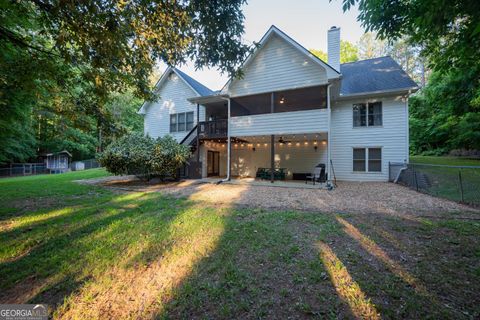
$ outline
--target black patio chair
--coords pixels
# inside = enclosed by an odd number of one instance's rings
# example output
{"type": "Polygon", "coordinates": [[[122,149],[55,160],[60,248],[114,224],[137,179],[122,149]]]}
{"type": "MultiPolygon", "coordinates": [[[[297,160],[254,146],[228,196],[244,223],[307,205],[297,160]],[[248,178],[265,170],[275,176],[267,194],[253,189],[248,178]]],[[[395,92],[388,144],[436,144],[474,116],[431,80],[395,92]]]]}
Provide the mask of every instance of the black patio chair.
{"type": "Polygon", "coordinates": [[[312,182],[314,186],[315,182],[317,182],[322,183],[326,181],[325,166],[326,168],[325,164],[321,163],[314,168],[314,169],[313,173],[309,175],[306,176],[305,183],[312,182]]]}

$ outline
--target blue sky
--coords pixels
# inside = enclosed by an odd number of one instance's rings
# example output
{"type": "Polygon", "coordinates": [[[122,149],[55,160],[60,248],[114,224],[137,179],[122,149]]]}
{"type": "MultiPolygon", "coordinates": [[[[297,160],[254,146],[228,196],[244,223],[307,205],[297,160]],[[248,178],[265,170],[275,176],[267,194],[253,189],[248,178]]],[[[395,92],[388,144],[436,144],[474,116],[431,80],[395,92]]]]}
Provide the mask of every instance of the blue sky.
{"type": "MultiPolygon", "coordinates": [[[[327,30],[334,25],[341,28],[341,39],[356,43],[364,32],[356,18],[359,11],[355,8],[343,14],[341,0],[315,0],[250,0],[244,8],[245,22],[245,30],[244,39],[247,44],[259,40],[273,23],[279,28],[308,49],[321,49],[326,51],[327,43],[327,30]]],[[[227,80],[227,75],[221,76],[217,70],[195,70],[191,64],[178,66],[183,71],[213,90],[221,88],[227,80]]],[[[161,64],[159,67],[163,72],[167,66],[161,64]]]]}

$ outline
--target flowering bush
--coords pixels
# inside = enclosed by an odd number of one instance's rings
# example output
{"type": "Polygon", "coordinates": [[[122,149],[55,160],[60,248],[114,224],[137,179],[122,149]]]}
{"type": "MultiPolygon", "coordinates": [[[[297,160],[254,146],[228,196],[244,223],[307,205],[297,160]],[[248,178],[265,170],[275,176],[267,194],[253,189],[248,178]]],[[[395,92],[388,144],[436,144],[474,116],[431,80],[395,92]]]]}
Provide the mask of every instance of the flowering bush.
{"type": "Polygon", "coordinates": [[[105,167],[108,171],[116,175],[126,175],[131,174],[146,178],[157,176],[161,178],[170,177],[176,177],[178,169],[186,163],[191,154],[189,147],[178,143],[170,136],[156,139],[156,140],[138,133],[124,136],[110,144],[97,158],[101,165],[105,167]]]}

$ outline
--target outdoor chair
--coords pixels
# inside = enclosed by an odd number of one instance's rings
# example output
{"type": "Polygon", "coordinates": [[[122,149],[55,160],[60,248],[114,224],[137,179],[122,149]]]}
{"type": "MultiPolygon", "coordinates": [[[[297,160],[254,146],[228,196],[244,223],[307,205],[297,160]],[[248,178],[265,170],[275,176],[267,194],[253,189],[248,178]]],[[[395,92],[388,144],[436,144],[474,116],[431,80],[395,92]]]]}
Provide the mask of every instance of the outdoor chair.
{"type": "Polygon", "coordinates": [[[277,168],[279,169],[275,169],[274,174],[274,179],[277,180],[285,180],[286,176],[284,168],[277,168]]]}
{"type": "Polygon", "coordinates": [[[319,164],[314,168],[314,172],[311,174],[306,176],[306,178],[305,183],[312,182],[314,186],[315,182],[324,182],[326,181],[325,168],[325,164],[321,164],[323,163],[319,164]]]}
{"type": "Polygon", "coordinates": [[[270,171],[265,168],[259,168],[257,169],[256,178],[258,178],[263,180],[265,179],[269,179],[269,177],[270,171]]]}

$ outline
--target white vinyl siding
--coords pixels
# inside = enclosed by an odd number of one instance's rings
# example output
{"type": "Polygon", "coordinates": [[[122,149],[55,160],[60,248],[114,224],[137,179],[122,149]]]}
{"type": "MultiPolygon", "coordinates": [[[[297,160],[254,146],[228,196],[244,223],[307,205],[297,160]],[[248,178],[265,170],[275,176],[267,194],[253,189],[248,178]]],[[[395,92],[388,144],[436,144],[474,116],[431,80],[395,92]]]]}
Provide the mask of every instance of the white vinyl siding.
{"type": "Polygon", "coordinates": [[[327,82],[327,73],[325,69],[285,40],[276,35],[272,35],[268,41],[261,47],[250,63],[243,70],[244,73],[243,78],[233,80],[229,87],[229,92],[232,97],[289,89],[326,84],[327,82]]]}
{"type": "MultiPolygon", "coordinates": [[[[401,97],[389,97],[380,99],[372,99],[369,101],[363,101],[355,100],[333,103],[332,108],[331,137],[331,156],[337,180],[362,181],[388,181],[388,166],[389,162],[402,162],[408,159],[407,132],[408,134],[408,121],[406,104],[401,97]],[[354,104],[370,102],[381,101],[383,114],[383,125],[379,127],[353,127],[353,114],[352,109],[354,104]],[[378,148],[381,147],[381,172],[358,172],[353,170],[354,148],[378,148]]],[[[365,164],[368,169],[368,163],[365,164]]]]}
{"type": "Polygon", "coordinates": [[[328,116],[327,109],[319,109],[317,110],[311,110],[290,112],[278,113],[273,113],[257,115],[247,116],[232,117],[230,121],[230,131],[232,136],[252,136],[259,135],[307,133],[315,133],[327,131],[327,118],[328,116]]]}
{"type": "MultiPolygon", "coordinates": [[[[187,112],[193,112],[193,125],[195,125],[197,118],[196,111],[197,109],[195,104],[190,103],[187,99],[193,97],[198,96],[185,82],[173,72],[160,88],[158,92],[160,97],[158,100],[147,105],[144,117],[144,133],[154,138],[170,134],[179,142],[185,137],[189,130],[184,129],[182,132],[170,132],[170,115],[173,114],[187,112]]],[[[200,105],[200,121],[204,121],[205,117],[204,107],[200,105]]]]}

